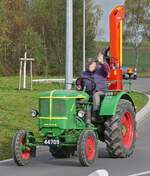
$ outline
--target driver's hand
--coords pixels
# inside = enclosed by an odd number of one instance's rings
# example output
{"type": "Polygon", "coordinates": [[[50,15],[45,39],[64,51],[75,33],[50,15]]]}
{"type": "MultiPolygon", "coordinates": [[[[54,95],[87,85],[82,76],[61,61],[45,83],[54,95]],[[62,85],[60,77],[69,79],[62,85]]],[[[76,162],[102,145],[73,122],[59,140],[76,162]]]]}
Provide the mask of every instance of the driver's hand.
{"type": "Polygon", "coordinates": [[[82,86],[81,85],[77,85],[76,88],[76,89],[80,91],[81,89],[82,91],[82,86]]]}
{"type": "Polygon", "coordinates": [[[104,56],[101,54],[99,54],[97,58],[99,63],[100,64],[104,64],[104,56]]]}

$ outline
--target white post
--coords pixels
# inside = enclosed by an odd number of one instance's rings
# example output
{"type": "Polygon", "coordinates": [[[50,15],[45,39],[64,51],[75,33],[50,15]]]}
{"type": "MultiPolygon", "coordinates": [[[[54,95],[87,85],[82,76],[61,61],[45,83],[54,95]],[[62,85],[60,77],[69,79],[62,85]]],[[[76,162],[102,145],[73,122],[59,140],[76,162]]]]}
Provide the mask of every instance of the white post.
{"type": "Polygon", "coordinates": [[[30,65],[30,88],[32,91],[32,86],[33,72],[33,61],[36,59],[32,58],[27,58],[27,53],[25,52],[24,58],[20,58],[20,64],[19,79],[19,91],[21,88],[26,89],[27,87],[27,82],[26,78],[27,74],[27,62],[31,62],[29,63],[30,65]],[[22,75],[23,77],[23,82],[22,79],[22,75]]]}
{"type": "Polygon", "coordinates": [[[85,13],[86,9],[85,4],[85,0],[83,0],[83,71],[85,71],[85,23],[86,25],[85,13]]]}
{"type": "Polygon", "coordinates": [[[30,70],[31,82],[31,91],[32,89],[32,76],[33,78],[32,71],[32,59],[30,62],[30,70]]]}
{"type": "Polygon", "coordinates": [[[20,60],[20,65],[19,78],[19,91],[21,89],[22,79],[22,67],[23,61],[20,60]]]}
{"type": "Polygon", "coordinates": [[[24,57],[24,68],[23,72],[24,70],[23,75],[23,89],[26,89],[26,66],[27,62],[26,64],[27,60],[27,52],[25,52],[24,57]]]}
{"type": "Polygon", "coordinates": [[[73,80],[73,0],[67,0],[66,7],[66,77],[65,81],[66,85],[66,89],[68,89],[68,90],[72,88],[71,82],[72,84],[73,80]]]}

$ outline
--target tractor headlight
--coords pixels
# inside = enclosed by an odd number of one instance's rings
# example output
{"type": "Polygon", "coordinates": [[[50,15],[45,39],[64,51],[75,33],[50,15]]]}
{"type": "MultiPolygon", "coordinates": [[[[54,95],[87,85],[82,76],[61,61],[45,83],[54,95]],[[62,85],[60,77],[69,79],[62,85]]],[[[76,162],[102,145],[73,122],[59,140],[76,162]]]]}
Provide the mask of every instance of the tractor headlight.
{"type": "Polygon", "coordinates": [[[38,111],[33,109],[31,112],[31,116],[34,118],[38,116],[39,114],[39,112],[38,111]]]}
{"type": "Polygon", "coordinates": [[[78,117],[83,118],[85,116],[85,112],[81,110],[79,111],[78,112],[78,117]]]}

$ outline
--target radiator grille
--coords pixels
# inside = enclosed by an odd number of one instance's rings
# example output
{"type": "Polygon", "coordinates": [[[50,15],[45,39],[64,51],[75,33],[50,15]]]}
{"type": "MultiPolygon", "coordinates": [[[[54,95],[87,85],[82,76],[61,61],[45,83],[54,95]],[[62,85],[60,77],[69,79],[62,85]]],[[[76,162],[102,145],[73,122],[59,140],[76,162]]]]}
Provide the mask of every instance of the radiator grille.
{"type": "Polygon", "coordinates": [[[40,115],[42,117],[49,117],[50,115],[50,99],[42,98],[44,99],[40,99],[39,105],[40,115]]]}
{"type": "Polygon", "coordinates": [[[52,99],[52,117],[62,117],[66,116],[66,101],[63,99],[52,99]]]}

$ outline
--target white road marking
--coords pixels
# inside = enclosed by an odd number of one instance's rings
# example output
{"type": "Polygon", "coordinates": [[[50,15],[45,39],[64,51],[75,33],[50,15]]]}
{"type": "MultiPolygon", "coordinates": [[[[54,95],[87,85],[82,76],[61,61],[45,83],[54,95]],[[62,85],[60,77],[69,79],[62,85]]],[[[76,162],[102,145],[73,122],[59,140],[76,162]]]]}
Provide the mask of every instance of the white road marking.
{"type": "Polygon", "coordinates": [[[97,170],[89,175],[87,176],[109,176],[109,175],[108,171],[104,170],[97,170]]]}
{"type": "Polygon", "coordinates": [[[2,163],[13,161],[13,159],[8,159],[0,161],[0,165],[2,163]]]}
{"type": "Polygon", "coordinates": [[[147,171],[143,172],[130,175],[127,176],[140,176],[150,174],[150,171],[147,171]]]}

